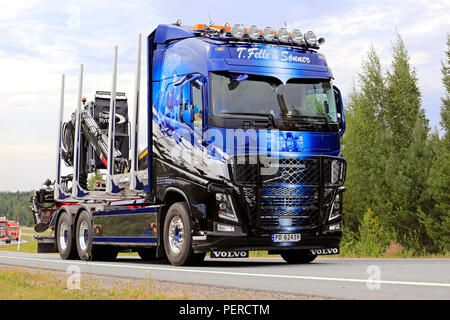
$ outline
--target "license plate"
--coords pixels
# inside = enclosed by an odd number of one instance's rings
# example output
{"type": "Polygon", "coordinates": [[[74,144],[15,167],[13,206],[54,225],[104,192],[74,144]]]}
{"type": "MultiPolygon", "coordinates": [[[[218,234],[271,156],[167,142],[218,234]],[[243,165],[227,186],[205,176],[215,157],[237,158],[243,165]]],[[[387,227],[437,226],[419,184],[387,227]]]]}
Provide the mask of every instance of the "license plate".
{"type": "Polygon", "coordinates": [[[311,254],[316,255],[330,255],[339,254],[339,248],[324,248],[322,249],[311,249],[311,254]]]}
{"type": "Polygon", "coordinates": [[[301,234],[297,234],[272,234],[272,241],[275,242],[299,242],[301,239],[301,234]]]}
{"type": "Polygon", "coordinates": [[[232,251],[218,251],[214,250],[212,251],[211,252],[211,258],[248,258],[249,256],[249,252],[244,250],[232,251]]]}

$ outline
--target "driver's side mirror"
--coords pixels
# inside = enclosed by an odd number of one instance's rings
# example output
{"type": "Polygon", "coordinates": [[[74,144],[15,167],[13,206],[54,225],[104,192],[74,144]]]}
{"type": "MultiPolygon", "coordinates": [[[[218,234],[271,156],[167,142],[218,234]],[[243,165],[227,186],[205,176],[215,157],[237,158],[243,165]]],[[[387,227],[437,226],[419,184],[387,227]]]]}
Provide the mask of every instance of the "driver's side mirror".
{"type": "Polygon", "coordinates": [[[337,118],[339,126],[339,135],[341,136],[344,134],[346,127],[345,117],[344,112],[344,108],[341,93],[339,89],[335,86],[333,86],[334,96],[335,96],[335,100],[337,111],[337,118]]]}

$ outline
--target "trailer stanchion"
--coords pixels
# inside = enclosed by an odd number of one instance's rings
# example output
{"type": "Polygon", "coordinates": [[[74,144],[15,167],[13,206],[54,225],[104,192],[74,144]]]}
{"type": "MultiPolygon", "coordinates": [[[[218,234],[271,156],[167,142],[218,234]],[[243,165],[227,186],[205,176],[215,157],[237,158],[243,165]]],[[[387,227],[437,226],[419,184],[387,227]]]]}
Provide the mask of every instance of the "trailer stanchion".
{"type": "Polygon", "coordinates": [[[65,74],[62,74],[61,81],[60,107],[59,113],[58,128],[57,144],[56,167],[56,178],[54,186],[54,198],[59,200],[63,200],[69,198],[70,196],[61,191],[61,168],[62,146],[62,133],[63,117],[64,105],[65,83],[65,74]]]}
{"type": "Polygon", "coordinates": [[[114,194],[120,192],[119,188],[115,185],[113,177],[114,173],[114,163],[115,159],[114,155],[115,127],[116,96],[117,74],[117,63],[118,47],[114,45],[114,55],[113,68],[112,83],[110,105],[109,115],[108,138],[108,157],[107,161],[106,192],[109,194],[114,194]]]}
{"type": "Polygon", "coordinates": [[[75,123],[74,152],[74,157],[73,166],[74,170],[72,184],[72,198],[83,198],[90,194],[79,187],[80,169],[80,155],[81,123],[81,110],[82,96],[83,74],[83,64],[80,65],[79,82],[77,100],[76,119],[75,123]]]}
{"type": "Polygon", "coordinates": [[[138,138],[139,122],[139,109],[140,87],[141,65],[141,40],[142,36],[140,33],[138,36],[137,53],[136,63],[135,86],[135,98],[133,106],[134,108],[132,116],[131,129],[131,158],[130,181],[130,191],[141,192],[143,191],[142,185],[138,179],[137,174],[138,169],[137,164],[138,163],[137,158],[138,138]]]}

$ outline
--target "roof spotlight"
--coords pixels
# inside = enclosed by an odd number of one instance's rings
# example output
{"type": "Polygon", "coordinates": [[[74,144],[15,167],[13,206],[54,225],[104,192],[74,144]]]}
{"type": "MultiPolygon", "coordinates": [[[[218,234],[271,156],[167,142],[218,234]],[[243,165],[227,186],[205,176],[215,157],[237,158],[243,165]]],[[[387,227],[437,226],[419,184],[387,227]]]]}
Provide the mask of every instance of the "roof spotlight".
{"type": "Polygon", "coordinates": [[[312,46],[316,46],[318,43],[318,41],[316,36],[313,31],[308,31],[305,35],[305,39],[307,44],[312,46]]]}
{"type": "Polygon", "coordinates": [[[299,45],[305,45],[305,40],[303,35],[301,31],[300,33],[300,30],[296,29],[291,32],[291,38],[294,44],[299,45]]]}
{"type": "Polygon", "coordinates": [[[289,39],[289,32],[284,28],[280,28],[277,32],[277,37],[280,42],[284,43],[288,43],[289,39]]]}
{"type": "Polygon", "coordinates": [[[257,26],[253,25],[248,29],[248,35],[251,40],[257,40],[259,38],[260,34],[260,30],[257,26]]]}
{"type": "Polygon", "coordinates": [[[231,34],[234,38],[238,40],[242,40],[243,39],[245,30],[243,25],[241,25],[237,24],[233,26],[231,30],[231,34]]]}
{"type": "Polygon", "coordinates": [[[273,28],[269,27],[266,27],[263,31],[263,33],[262,34],[265,41],[271,41],[273,40],[275,36],[275,32],[273,28]]]}

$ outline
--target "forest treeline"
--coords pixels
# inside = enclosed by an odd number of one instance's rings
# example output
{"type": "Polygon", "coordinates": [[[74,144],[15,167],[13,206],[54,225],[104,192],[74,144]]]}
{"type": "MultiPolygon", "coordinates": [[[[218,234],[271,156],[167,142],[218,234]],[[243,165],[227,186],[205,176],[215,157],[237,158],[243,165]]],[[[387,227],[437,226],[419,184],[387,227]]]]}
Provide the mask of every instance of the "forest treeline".
{"type": "Polygon", "coordinates": [[[20,191],[14,192],[4,191],[0,191],[0,217],[6,216],[9,220],[18,221],[21,226],[33,226],[34,223],[32,213],[30,207],[30,199],[33,193],[34,192],[26,192],[20,191]]]}
{"type": "Polygon", "coordinates": [[[409,61],[409,54],[401,37],[398,33],[392,47],[392,61],[389,67],[382,66],[376,51],[372,46],[363,61],[357,84],[349,97],[346,109],[347,130],[343,138],[343,153],[348,163],[346,186],[347,190],[344,195],[344,238],[342,248],[343,254],[350,254],[375,256],[392,253],[403,255],[448,254],[450,238],[450,95],[450,37],[447,35],[447,48],[445,61],[442,61],[442,75],[436,75],[435,81],[443,81],[446,91],[442,97],[440,125],[442,129],[440,135],[437,128],[431,128],[422,106],[421,94],[415,70],[409,61]]]}

